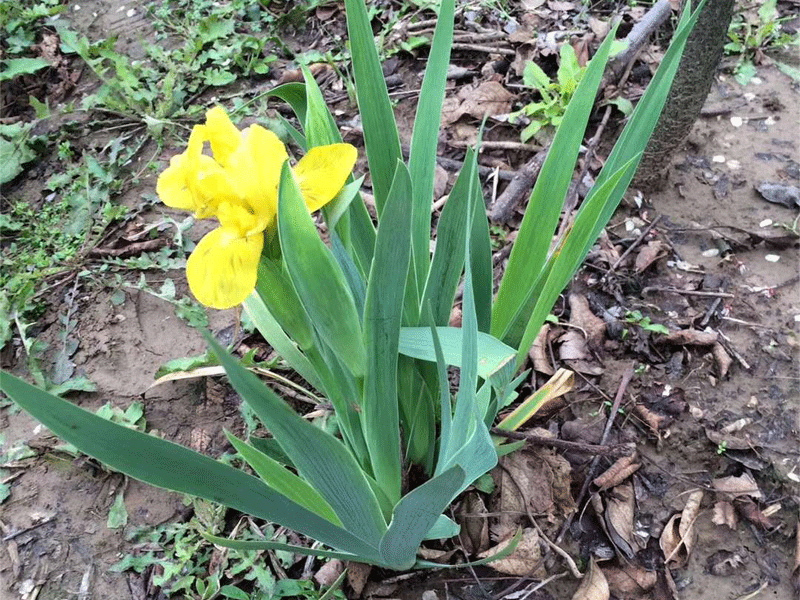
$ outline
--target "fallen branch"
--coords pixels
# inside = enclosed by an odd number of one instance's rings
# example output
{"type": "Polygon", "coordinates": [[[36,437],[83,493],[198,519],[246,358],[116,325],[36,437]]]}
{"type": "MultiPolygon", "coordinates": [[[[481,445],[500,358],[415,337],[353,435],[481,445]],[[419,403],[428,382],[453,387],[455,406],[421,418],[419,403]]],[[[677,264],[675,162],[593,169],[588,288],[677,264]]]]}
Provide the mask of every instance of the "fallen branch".
{"type": "Polygon", "coordinates": [[[630,448],[625,445],[602,445],[585,443],[552,438],[496,428],[492,428],[490,433],[510,439],[523,440],[533,445],[542,446],[548,446],[574,452],[596,455],[624,455],[630,452],[630,448]]]}
{"type": "Polygon", "coordinates": [[[618,79],[626,67],[632,60],[650,36],[664,23],[671,13],[671,5],[669,0],[659,0],[643,17],[639,22],[634,25],[625,40],[629,45],[611,60],[608,67],[609,71],[603,82],[602,86],[612,79],[618,79]]]}
{"type": "Polygon", "coordinates": [[[510,219],[516,208],[530,192],[538,176],[549,149],[549,145],[538,152],[517,172],[513,174],[513,178],[502,193],[493,204],[489,214],[490,220],[495,223],[505,223],[510,219]]]}

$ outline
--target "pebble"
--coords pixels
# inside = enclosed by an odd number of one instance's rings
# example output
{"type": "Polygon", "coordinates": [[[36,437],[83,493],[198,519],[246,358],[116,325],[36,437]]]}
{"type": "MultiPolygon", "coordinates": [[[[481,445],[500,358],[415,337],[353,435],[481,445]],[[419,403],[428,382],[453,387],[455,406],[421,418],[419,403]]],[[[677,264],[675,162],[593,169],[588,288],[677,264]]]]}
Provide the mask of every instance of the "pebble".
{"type": "Polygon", "coordinates": [[[730,170],[737,170],[741,168],[741,162],[735,159],[732,159],[726,162],[727,165],[730,170]]]}
{"type": "Polygon", "coordinates": [[[702,256],[707,257],[714,257],[719,255],[721,251],[717,248],[712,248],[702,252],[702,256]]]}
{"type": "Polygon", "coordinates": [[[725,163],[726,161],[725,157],[722,155],[716,155],[712,157],[712,162],[717,163],[725,163]]]}
{"type": "Polygon", "coordinates": [[[769,262],[775,263],[779,261],[781,256],[772,254],[769,254],[765,256],[765,260],[769,262]]]}
{"type": "Polygon", "coordinates": [[[765,219],[759,223],[760,228],[765,228],[771,226],[774,222],[770,219],[765,219]]]}
{"type": "Polygon", "coordinates": [[[730,118],[730,120],[731,124],[735,127],[739,127],[743,125],[743,121],[742,117],[734,116],[730,118]]]}

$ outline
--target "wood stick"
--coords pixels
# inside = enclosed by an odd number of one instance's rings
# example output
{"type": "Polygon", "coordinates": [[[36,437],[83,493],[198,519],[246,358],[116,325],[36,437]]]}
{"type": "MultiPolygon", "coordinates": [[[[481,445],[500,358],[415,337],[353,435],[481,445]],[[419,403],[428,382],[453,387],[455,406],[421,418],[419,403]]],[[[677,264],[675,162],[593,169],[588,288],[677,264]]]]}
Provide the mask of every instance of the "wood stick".
{"type": "Polygon", "coordinates": [[[623,455],[628,453],[630,449],[624,445],[618,445],[614,446],[593,444],[570,441],[554,438],[550,438],[526,433],[495,428],[491,428],[490,432],[495,435],[517,440],[524,440],[532,445],[543,446],[549,446],[569,451],[577,452],[595,455],[623,455]]]}

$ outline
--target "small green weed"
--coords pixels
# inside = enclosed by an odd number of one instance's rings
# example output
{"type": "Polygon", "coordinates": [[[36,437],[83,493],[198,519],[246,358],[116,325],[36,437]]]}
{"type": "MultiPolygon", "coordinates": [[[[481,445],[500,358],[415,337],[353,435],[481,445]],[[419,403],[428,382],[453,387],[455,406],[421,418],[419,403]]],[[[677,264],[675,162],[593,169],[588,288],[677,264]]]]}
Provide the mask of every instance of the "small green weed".
{"type": "MultiPolygon", "coordinates": [[[[153,581],[168,598],[185,598],[195,600],[209,600],[217,598],[229,598],[235,600],[269,600],[283,598],[297,598],[307,600],[319,600],[325,592],[317,590],[313,582],[305,580],[278,579],[268,565],[270,560],[280,570],[289,568],[295,563],[294,554],[287,552],[242,551],[231,549],[217,549],[203,537],[203,533],[220,534],[225,523],[226,509],[205,501],[188,499],[184,501],[193,505],[194,517],[185,523],[171,523],[154,528],[145,528],[132,531],[128,538],[134,542],[133,552],[111,567],[112,571],[121,572],[130,570],[140,573],[152,566],[159,570],[153,581]]],[[[271,524],[260,528],[250,519],[240,521],[234,530],[235,540],[254,540],[274,537],[275,531],[271,524]]],[[[344,596],[338,589],[332,597],[343,600],[344,596]]]]}
{"type": "Polygon", "coordinates": [[[638,326],[642,329],[649,332],[667,335],[669,331],[666,326],[659,324],[652,323],[650,318],[643,316],[641,312],[637,310],[633,311],[626,311],[625,320],[628,323],[634,324],[638,326]]]}
{"type": "Polygon", "coordinates": [[[583,74],[585,68],[580,67],[573,47],[568,43],[563,43],[560,50],[560,59],[556,79],[552,81],[536,63],[529,61],[525,66],[523,77],[524,84],[535,89],[542,98],[538,101],[529,103],[511,115],[511,121],[516,122],[523,116],[528,118],[530,122],[521,133],[521,141],[526,142],[538,134],[542,129],[547,128],[551,131],[560,124],[567,106],[583,74]]]}
{"type": "MultiPolygon", "coordinates": [[[[738,55],[738,60],[734,70],[735,79],[742,85],[747,85],[756,74],[756,64],[760,64],[764,59],[764,51],[800,44],[800,34],[791,34],[782,30],[782,23],[791,17],[778,18],[777,0],[767,0],[758,8],[757,12],[747,11],[735,15],[728,32],[729,41],[724,48],[728,54],[738,55]]],[[[779,61],[775,61],[779,68],[797,80],[800,80],[800,71],[779,61]]]]}

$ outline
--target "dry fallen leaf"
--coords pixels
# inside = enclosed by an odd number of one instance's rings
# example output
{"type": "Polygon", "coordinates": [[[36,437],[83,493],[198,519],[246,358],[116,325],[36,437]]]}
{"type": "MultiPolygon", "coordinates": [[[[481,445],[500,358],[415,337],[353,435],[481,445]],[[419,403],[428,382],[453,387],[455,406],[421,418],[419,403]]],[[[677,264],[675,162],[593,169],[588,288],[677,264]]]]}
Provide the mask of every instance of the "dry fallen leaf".
{"type": "Polygon", "coordinates": [[[738,521],[734,507],[730,502],[724,501],[717,501],[714,506],[712,520],[713,523],[719,525],[726,525],[731,529],[735,530],[738,521]]]}
{"type": "Polygon", "coordinates": [[[762,499],[763,496],[756,482],[750,473],[746,471],[741,476],[732,476],[714,479],[712,482],[713,487],[719,492],[723,493],[731,499],[744,495],[750,496],[756,499],[762,499]]]}
{"type": "Polygon", "coordinates": [[[360,598],[372,569],[372,566],[363,563],[353,562],[347,562],[347,575],[346,580],[353,592],[355,598],[360,598]]]}
{"type": "Polygon", "coordinates": [[[610,592],[619,597],[628,598],[638,597],[647,592],[655,586],[657,579],[657,573],[654,571],[648,571],[641,567],[627,563],[623,568],[605,568],[604,573],[609,586],[610,592]]]}
{"type": "Polygon", "coordinates": [[[636,454],[622,457],[613,463],[603,474],[594,479],[593,483],[601,490],[614,487],[620,484],[636,471],[640,468],[640,464],[635,462],[636,458],[636,454]]]}
{"type": "Polygon", "coordinates": [[[681,514],[673,515],[663,530],[660,540],[660,546],[664,554],[666,564],[673,568],[682,568],[687,562],[694,543],[695,534],[694,523],[699,513],[703,492],[699,489],[690,495],[681,514]]]}
{"type": "Polygon", "coordinates": [[[338,559],[332,559],[326,563],[325,562],[313,576],[313,578],[319,585],[323,586],[330,587],[342,573],[344,569],[344,563],[338,559]]]}
{"type": "Polygon", "coordinates": [[[731,577],[746,561],[746,556],[738,552],[732,552],[728,550],[722,549],[709,556],[706,560],[706,570],[712,574],[718,576],[731,577]]]}
{"type": "Polygon", "coordinates": [[[581,331],[574,329],[570,329],[563,334],[559,339],[560,344],[559,349],[559,357],[563,360],[586,360],[591,358],[591,354],[589,353],[586,341],[581,331]]]}
{"type": "Polygon", "coordinates": [[[516,97],[497,81],[485,81],[476,86],[465,86],[460,89],[457,96],[445,98],[443,109],[443,125],[450,125],[464,115],[469,115],[480,120],[486,116],[490,116],[507,113],[511,110],[512,101],[516,97]]]}
{"type": "Polygon", "coordinates": [[[735,506],[738,510],[740,515],[746,520],[751,523],[766,530],[774,529],[775,525],[760,509],[756,503],[748,497],[744,496],[735,499],[735,506]]]}
{"type": "Polygon", "coordinates": [[[590,565],[581,582],[581,584],[573,596],[571,600],[609,600],[610,596],[609,584],[601,569],[597,565],[593,555],[590,559],[590,565]]]}
{"type": "Polygon", "coordinates": [[[460,539],[467,553],[471,555],[486,550],[490,545],[488,520],[486,516],[487,510],[481,493],[475,490],[467,492],[456,516],[456,520],[462,527],[460,539]]]}
{"type": "Polygon", "coordinates": [[[548,337],[551,328],[546,322],[541,328],[528,354],[533,364],[535,370],[540,373],[551,376],[556,372],[550,362],[547,349],[548,337]]]}
{"type": "Polygon", "coordinates": [[[500,491],[495,501],[500,506],[493,506],[491,512],[503,513],[492,531],[500,537],[507,537],[525,517],[528,510],[534,515],[559,513],[564,514],[574,509],[574,501],[571,494],[571,468],[567,460],[549,448],[532,448],[518,451],[501,458],[503,467],[500,477],[500,491]],[[525,495],[525,499],[520,497],[520,489],[525,495]]]}
{"type": "Polygon", "coordinates": [[[662,256],[663,243],[659,240],[652,240],[639,251],[635,261],[634,268],[637,273],[640,273],[644,271],[659,258],[662,256]]]}
{"type": "Polygon", "coordinates": [[[630,559],[634,557],[639,545],[633,532],[635,515],[635,498],[633,486],[630,482],[616,487],[607,494],[605,515],[605,522],[608,533],[615,546],[630,559]]]}
{"type": "MultiPolygon", "coordinates": [[[[523,529],[521,538],[515,550],[508,556],[490,563],[491,567],[497,571],[511,576],[542,578],[546,576],[541,555],[540,539],[537,530],[532,528],[523,529]]],[[[505,547],[513,535],[504,539],[494,547],[479,554],[479,557],[484,558],[494,555],[505,547]]]]}
{"type": "Polygon", "coordinates": [[[723,346],[717,341],[712,348],[712,354],[715,360],[717,367],[717,371],[720,378],[724,378],[727,374],[733,360],[723,346]]]}
{"type": "Polygon", "coordinates": [[[596,349],[600,348],[605,338],[606,328],[605,322],[600,318],[594,315],[591,310],[587,299],[582,295],[573,293],[569,295],[570,315],[569,323],[583,331],[590,348],[596,349]]]}

